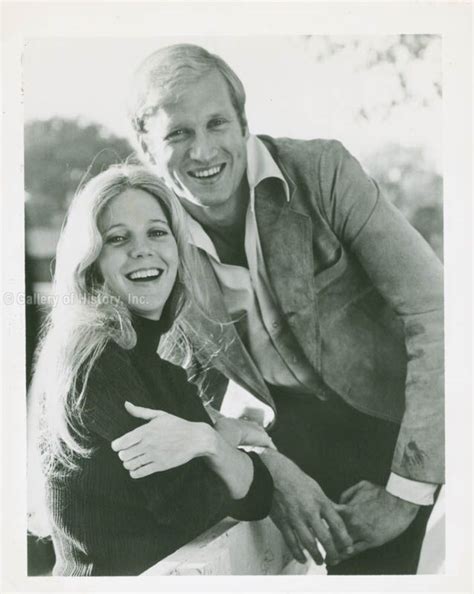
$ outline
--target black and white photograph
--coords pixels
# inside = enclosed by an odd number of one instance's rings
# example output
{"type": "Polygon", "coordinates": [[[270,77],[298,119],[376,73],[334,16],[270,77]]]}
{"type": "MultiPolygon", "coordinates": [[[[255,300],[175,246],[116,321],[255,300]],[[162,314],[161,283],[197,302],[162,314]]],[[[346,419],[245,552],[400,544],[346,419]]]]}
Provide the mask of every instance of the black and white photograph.
{"type": "MultiPolygon", "coordinates": [[[[180,10],[165,3],[140,4],[144,18],[173,18],[173,29],[160,22],[157,34],[126,24],[132,3],[83,5],[80,28],[70,34],[79,5],[64,3],[58,17],[37,34],[30,18],[20,38],[11,39],[21,60],[17,72],[17,122],[8,132],[18,131],[19,170],[11,170],[16,206],[9,233],[19,221],[14,260],[20,265],[3,286],[4,327],[15,328],[21,357],[9,366],[3,392],[18,400],[15,419],[23,439],[21,452],[3,466],[22,475],[17,576],[8,588],[60,589],[61,578],[141,578],[139,590],[187,577],[196,585],[215,576],[277,576],[286,587],[336,591],[341,575],[360,588],[364,576],[395,579],[403,575],[442,592],[450,577],[467,592],[471,543],[466,535],[450,549],[455,526],[470,516],[469,338],[458,320],[470,320],[470,287],[452,286],[462,270],[467,281],[471,255],[467,235],[469,194],[467,160],[450,153],[458,129],[447,52],[457,49],[452,36],[430,26],[379,28],[289,28],[252,27],[246,32],[207,29],[192,22],[200,3],[184,5],[187,25],[180,30],[180,10]],[[86,17],[103,23],[107,10],[119,23],[100,32],[86,17]],[[457,217],[464,223],[454,241],[449,231],[457,217]],[[456,447],[463,449],[464,462],[449,455],[456,447]],[[66,17],[68,33],[59,33],[61,15],[66,17]],[[452,251],[467,248],[453,265],[452,251]],[[447,493],[460,503],[454,512],[447,493]]],[[[94,588],[89,580],[65,581],[68,590],[94,588]]],[[[230,6],[215,7],[220,19],[233,13],[230,6]]],[[[4,428],[15,432],[4,408],[4,428]]],[[[3,440],[4,459],[14,450],[3,440]]],[[[257,11],[255,24],[266,19],[257,11]]]]}

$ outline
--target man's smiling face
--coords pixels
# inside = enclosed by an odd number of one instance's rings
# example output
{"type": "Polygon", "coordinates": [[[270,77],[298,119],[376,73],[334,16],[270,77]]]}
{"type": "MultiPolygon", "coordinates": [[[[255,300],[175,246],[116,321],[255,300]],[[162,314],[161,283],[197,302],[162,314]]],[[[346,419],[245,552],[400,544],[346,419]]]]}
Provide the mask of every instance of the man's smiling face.
{"type": "Polygon", "coordinates": [[[163,104],[147,122],[147,132],[145,140],[149,152],[156,164],[159,173],[182,201],[184,208],[187,202],[206,209],[232,210],[230,202],[238,199],[238,190],[246,170],[246,149],[247,131],[243,131],[238,115],[232,103],[226,81],[219,72],[215,71],[184,87],[175,101],[163,104]]]}

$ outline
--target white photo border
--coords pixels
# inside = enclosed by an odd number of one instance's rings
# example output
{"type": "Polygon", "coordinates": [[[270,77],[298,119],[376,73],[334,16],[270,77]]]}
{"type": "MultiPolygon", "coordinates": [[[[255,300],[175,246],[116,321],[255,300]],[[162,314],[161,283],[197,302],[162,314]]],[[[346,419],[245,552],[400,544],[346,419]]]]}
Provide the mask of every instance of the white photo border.
{"type": "Polygon", "coordinates": [[[86,3],[15,2],[3,4],[2,171],[2,376],[2,592],[104,591],[183,591],[212,592],[225,591],[324,592],[471,591],[472,527],[471,357],[472,289],[472,182],[471,178],[472,132],[471,4],[462,2],[369,2],[365,3],[275,2],[104,2],[86,3]],[[437,576],[375,577],[324,577],[318,576],[159,578],[39,578],[26,576],[26,403],[24,381],[24,313],[21,305],[4,306],[4,294],[24,291],[23,118],[21,60],[24,41],[32,37],[109,37],[124,38],[159,35],[284,35],[305,34],[378,35],[397,33],[441,34],[443,46],[443,167],[444,181],[446,356],[447,408],[447,543],[446,574],[437,576]]]}

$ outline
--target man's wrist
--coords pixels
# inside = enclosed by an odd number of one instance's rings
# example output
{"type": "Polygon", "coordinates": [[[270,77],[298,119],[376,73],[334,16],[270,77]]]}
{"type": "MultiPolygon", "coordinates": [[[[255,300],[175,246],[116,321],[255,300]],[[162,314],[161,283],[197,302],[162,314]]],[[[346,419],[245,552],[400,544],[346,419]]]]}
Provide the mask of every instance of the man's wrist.
{"type": "Polygon", "coordinates": [[[261,460],[263,461],[273,478],[275,490],[281,490],[285,491],[294,479],[298,479],[301,474],[304,474],[294,462],[276,450],[267,447],[260,455],[261,460]]]}
{"type": "Polygon", "coordinates": [[[264,448],[262,452],[259,454],[262,460],[265,464],[270,472],[273,474],[274,469],[280,464],[282,459],[284,456],[277,451],[271,448],[264,448]]]}
{"type": "Polygon", "coordinates": [[[394,502],[398,507],[403,509],[408,512],[412,511],[412,512],[416,513],[420,507],[420,504],[415,503],[399,497],[391,493],[385,489],[386,493],[394,502]]]}

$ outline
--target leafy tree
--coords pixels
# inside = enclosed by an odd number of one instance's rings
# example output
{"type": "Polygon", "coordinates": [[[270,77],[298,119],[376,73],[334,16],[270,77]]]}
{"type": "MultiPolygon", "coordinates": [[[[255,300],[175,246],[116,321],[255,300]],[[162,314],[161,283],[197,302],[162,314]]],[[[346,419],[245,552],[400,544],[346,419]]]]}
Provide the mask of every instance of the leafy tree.
{"type": "Polygon", "coordinates": [[[369,73],[370,78],[365,80],[364,84],[367,88],[383,78],[374,75],[383,75],[384,88],[377,87],[371,88],[360,103],[354,106],[355,116],[361,119],[379,118],[383,119],[388,117],[393,108],[409,104],[424,107],[428,106],[440,100],[442,93],[441,52],[441,39],[440,35],[410,34],[386,36],[304,36],[302,43],[317,63],[332,63],[336,66],[343,61],[352,64],[354,69],[362,78],[369,73]]]}
{"type": "Polygon", "coordinates": [[[367,160],[366,168],[369,172],[378,182],[387,196],[404,214],[412,224],[430,244],[441,260],[442,258],[443,212],[443,184],[442,177],[434,171],[431,165],[425,158],[423,149],[419,147],[408,148],[393,144],[389,144],[374,152],[367,160]]]}
{"type": "Polygon", "coordinates": [[[28,122],[25,127],[25,188],[30,197],[28,208],[32,215],[31,224],[47,224],[48,219],[60,218],[67,208],[70,198],[75,192],[80,182],[87,176],[92,176],[107,168],[110,164],[124,161],[133,155],[133,150],[128,141],[111,134],[101,126],[72,119],[53,118],[45,121],[37,120],[28,122]]]}

